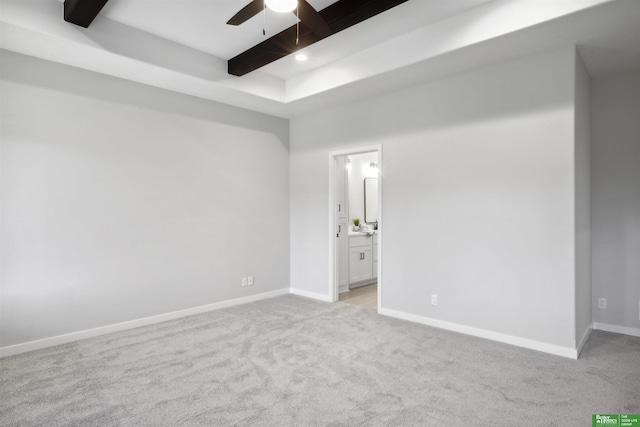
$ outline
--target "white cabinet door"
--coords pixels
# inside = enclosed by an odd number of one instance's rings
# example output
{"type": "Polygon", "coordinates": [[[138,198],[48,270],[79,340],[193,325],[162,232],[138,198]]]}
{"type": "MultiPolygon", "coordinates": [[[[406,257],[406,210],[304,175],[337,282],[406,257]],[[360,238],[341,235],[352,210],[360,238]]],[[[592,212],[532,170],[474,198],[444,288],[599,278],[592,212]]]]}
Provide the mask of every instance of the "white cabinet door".
{"type": "Polygon", "coordinates": [[[363,253],[363,258],[361,262],[362,274],[362,280],[369,280],[373,278],[372,267],[373,267],[372,246],[362,247],[361,249],[363,253]]]}
{"type": "Polygon", "coordinates": [[[359,247],[354,247],[349,249],[349,283],[355,283],[369,280],[373,277],[372,272],[372,251],[371,246],[363,246],[359,247]]]}
{"type": "Polygon", "coordinates": [[[347,221],[338,221],[337,239],[338,265],[338,282],[340,291],[343,292],[348,291],[349,279],[349,238],[348,234],[347,221]]]}
{"type": "Polygon", "coordinates": [[[372,272],[373,278],[377,278],[378,270],[378,246],[379,245],[375,244],[372,247],[372,261],[373,259],[372,266],[372,272]]]}
{"type": "Polygon", "coordinates": [[[337,214],[338,221],[342,220],[346,221],[348,217],[347,206],[347,185],[346,156],[341,156],[336,159],[336,207],[335,207],[337,214]]]}
{"type": "Polygon", "coordinates": [[[361,281],[362,272],[361,269],[362,255],[362,251],[357,247],[349,249],[349,283],[355,283],[361,281]]]}

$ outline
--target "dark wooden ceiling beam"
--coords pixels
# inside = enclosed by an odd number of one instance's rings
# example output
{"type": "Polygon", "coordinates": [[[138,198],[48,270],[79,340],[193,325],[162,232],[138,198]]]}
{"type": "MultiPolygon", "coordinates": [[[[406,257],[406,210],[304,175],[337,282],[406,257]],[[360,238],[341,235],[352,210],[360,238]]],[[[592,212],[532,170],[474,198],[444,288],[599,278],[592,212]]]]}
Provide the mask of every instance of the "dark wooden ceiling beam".
{"type": "Polygon", "coordinates": [[[64,5],[64,20],[71,23],[81,26],[81,27],[88,28],[89,26],[102,9],[108,0],[65,0],[64,5]]]}
{"type": "Polygon", "coordinates": [[[318,12],[331,30],[323,36],[317,34],[300,22],[300,37],[299,42],[296,46],[296,25],[292,26],[238,55],[228,61],[228,72],[233,75],[240,76],[244,75],[332,35],[403,3],[409,0],[341,0],[318,12]]]}

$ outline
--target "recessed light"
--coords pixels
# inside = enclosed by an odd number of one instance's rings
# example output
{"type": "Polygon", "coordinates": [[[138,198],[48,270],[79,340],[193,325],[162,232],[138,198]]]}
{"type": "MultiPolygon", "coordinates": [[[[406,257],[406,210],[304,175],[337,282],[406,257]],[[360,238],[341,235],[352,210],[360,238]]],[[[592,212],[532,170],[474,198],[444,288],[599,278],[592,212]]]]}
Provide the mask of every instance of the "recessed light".
{"type": "Polygon", "coordinates": [[[298,61],[303,62],[308,60],[308,56],[306,54],[302,53],[298,53],[297,55],[296,53],[295,59],[298,61]]]}

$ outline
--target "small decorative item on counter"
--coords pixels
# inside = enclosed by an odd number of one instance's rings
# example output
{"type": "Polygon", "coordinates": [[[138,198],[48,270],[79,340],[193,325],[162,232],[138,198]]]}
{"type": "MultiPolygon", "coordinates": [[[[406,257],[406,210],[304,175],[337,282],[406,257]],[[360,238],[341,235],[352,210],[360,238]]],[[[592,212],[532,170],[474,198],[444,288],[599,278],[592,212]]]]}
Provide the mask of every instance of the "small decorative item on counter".
{"type": "Polygon", "coordinates": [[[354,225],[353,230],[355,231],[359,231],[360,229],[360,220],[357,218],[355,218],[352,220],[354,225]]]}

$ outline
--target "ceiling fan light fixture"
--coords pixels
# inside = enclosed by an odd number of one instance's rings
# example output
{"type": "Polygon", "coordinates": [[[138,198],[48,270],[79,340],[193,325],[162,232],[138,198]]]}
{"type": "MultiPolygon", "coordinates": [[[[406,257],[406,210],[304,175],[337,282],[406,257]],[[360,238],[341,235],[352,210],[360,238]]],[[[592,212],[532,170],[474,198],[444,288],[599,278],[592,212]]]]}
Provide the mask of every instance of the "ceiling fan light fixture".
{"type": "Polygon", "coordinates": [[[297,0],[265,0],[265,3],[268,8],[276,12],[282,13],[286,13],[291,12],[295,10],[298,4],[297,0]]]}

